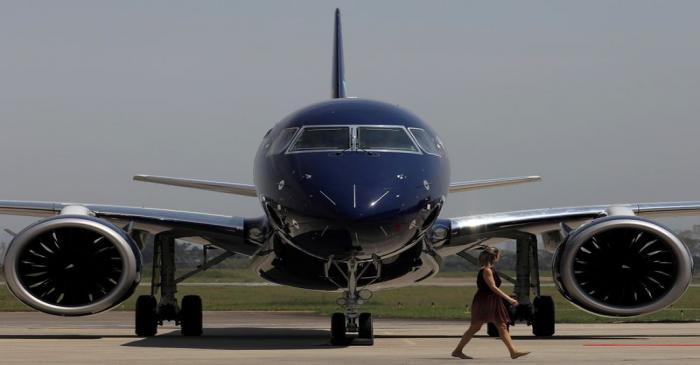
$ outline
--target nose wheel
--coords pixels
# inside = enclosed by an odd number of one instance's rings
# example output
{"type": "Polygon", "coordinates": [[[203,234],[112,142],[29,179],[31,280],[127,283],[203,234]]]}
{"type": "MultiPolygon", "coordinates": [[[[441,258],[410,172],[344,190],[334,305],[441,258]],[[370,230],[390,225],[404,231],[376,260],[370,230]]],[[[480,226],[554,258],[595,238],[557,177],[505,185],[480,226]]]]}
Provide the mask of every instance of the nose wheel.
{"type": "Polygon", "coordinates": [[[358,319],[358,338],[365,339],[372,341],[374,340],[373,331],[372,318],[371,313],[361,313],[358,319]]]}
{"type": "Polygon", "coordinates": [[[331,315],[331,345],[337,346],[350,345],[373,345],[374,339],[373,326],[371,313],[365,312],[359,313],[358,308],[370,299],[373,293],[365,288],[381,276],[381,263],[376,256],[371,262],[359,263],[352,258],[346,262],[347,272],[331,257],[325,266],[325,277],[339,287],[330,274],[331,269],[335,268],[347,281],[348,285],[342,297],[337,300],[337,304],[345,308],[345,313],[338,312],[331,315]],[[370,279],[369,283],[359,290],[357,286],[358,278],[370,279]],[[369,268],[374,268],[374,276],[366,275],[369,268]],[[357,333],[355,337],[350,337],[347,333],[357,333]]]}
{"type": "Polygon", "coordinates": [[[371,313],[362,313],[353,320],[352,317],[347,317],[345,314],[337,312],[331,316],[331,345],[336,346],[343,346],[351,344],[362,345],[373,345],[373,339],[374,341],[372,318],[371,313]],[[354,327],[357,334],[357,336],[353,338],[348,336],[349,329],[354,327]]]}
{"type": "Polygon", "coordinates": [[[346,345],[348,341],[346,333],[347,329],[346,324],[346,316],[342,313],[333,313],[331,320],[331,340],[330,338],[331,345],[337,346],[341,346],[346,345]]]}

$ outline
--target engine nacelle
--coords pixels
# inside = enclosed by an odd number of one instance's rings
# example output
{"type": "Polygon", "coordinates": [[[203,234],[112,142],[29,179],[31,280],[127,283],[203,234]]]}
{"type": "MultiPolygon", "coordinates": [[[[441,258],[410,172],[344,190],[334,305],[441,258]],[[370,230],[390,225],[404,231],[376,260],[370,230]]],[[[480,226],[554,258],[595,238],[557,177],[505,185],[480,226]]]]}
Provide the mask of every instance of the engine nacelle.
{"type": "Polygon", "coordinates": [[[5,279],[10,290],[19,300],[40,311],[54,315],[75,316],[93,314],[107,310],[117,305],[131,295],[140,280],[142,263],[140,251],[131,238],[120,228],[107,221],[87,215],[61,215],[38,221],[27,227],[14,238],[9,247],[4,262],[5,279]]]}
{"type": "Polygon", "coordinates": [[[692,257],[686,245],[666,228],[654,222],[634,216],[611,216],[594,220],[571,232],[554,254],[553,276],[560,292],[575,304],[583,309],[599,315],[612,316],[632,316],[650,313],[664,308],[676,301],[687,289],[692,279],[693,265],[692,257]]]}

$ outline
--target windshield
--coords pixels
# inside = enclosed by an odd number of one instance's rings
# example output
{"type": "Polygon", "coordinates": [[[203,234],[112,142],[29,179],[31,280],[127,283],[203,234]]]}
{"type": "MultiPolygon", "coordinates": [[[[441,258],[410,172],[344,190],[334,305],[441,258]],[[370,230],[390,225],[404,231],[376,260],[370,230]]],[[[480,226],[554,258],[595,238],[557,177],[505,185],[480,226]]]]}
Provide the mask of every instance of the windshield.
{"type": "Polygon", "coordinates": [[[357,127],[357,148],[364,150],[381,150],[404,151],[418,152],[418,150],[404,128],[400,127],[357,127]]]}
{"type": "Polygon", "coordinates": [[[435,155],[442,156],[444,152],[444,148],[437,137],[433,136],[423,129],[417,128],[410,128],[410,130],[420,146],[426,153],[435,155]]]}
{"type": "Polygon", "coordinates": [[[326,150],[344,150],[350,147],[350,127],[307,127],[302,130],[300,135],[295,142],[291,151],[303,151],[326,150]]]}
{"type": "Polygon", "coordinates": [[[299,128],[287,128],[282,130],[275,139],[272,143],[270,147],[270,152],[275,154],[280,153],[286,149],[290,142],[293,137],[298,129],[299,128]]]}

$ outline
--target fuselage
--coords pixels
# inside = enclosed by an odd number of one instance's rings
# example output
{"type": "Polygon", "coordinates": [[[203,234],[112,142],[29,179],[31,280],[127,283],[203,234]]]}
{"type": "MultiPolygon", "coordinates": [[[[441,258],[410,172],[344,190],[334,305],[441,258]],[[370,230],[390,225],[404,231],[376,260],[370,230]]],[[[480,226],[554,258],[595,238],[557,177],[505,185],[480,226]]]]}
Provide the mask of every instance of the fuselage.
{"type": "Polygon", "coordinates": [[[330,100],[306,107],[288,116],[267,132],[257,152],[254,170],[255,185],[271,227],[283,243],[320,260],[332,258],[336,260],[386,258],[400,253],[419,243],[424,233],[436,219],[444,202],[449,184],[449,164],[446,150],[433,130],[417,116],[391,104],[363,99],[344,98],[330,100]]]}

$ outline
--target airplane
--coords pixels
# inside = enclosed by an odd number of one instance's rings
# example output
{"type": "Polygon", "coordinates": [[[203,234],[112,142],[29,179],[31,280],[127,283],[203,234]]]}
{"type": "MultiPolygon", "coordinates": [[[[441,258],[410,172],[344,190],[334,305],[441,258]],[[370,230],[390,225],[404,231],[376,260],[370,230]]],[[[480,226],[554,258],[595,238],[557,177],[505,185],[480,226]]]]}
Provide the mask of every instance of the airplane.
{"type": "MultiPolygon", "coordinates": [[[[446,218],[440,214],[448,194],[539,181],[538,175],[451,183],[448,151],[434,130],[415,114],[392,104],[348,96],[345,77],[340,12],[336,8],[335,17],[331,98],[295,111],[274,126],[263,136],[254,160],[254,185],[138,174],[133,180],[257,198],[265,214],[253,218],[148,208],[58,202],[0,201],[0,214],[30,216],[42,218],[14,235],[4,260],[4,273],[8,288],[22,302],[38,311],[60,316],[92,315],[113,308],[131,295],[143,275],[142,248],[151,241],[154,246],[150,294],[137,297],[135,313],[135,333],[139,336],[154,336],[164,321],[175,321],[184,336],[202,335],[202,299],[194,294],[176,298],[178,283],[235,255],[249,256],[251,268],[264,280],[287,286],[340,293],[337,303],[342,310],[331,315],[330,342],[336,346],[356,341],[372,344],[374,339],[372,315],[360,309],[378,290],[412,285],[437,275],[443,258],[456,255],[475,263],[478,249],[508,240],[516,240],[516,277],[502,276],[513,283],[518,304],[511,320],[529,324],[535,336],[553,336],[556,328],[553,297],[541,294],[538,266],[538,242],[554,254],[552,275],[558,289],[567,300],[584,310],[601,316],[626,317],[656,312],[674,303],[689,288],[694,266],[688,247],[669,229],[650,219],[667,215],[700,215],[700,201],[665,203],[641,203],[541,209],[446,218]],[[200,267],[179,277],[175,276],[175,241],[181,239],[210,248],[224,250],[219,256],[205,259],[200,267]]],[[[496,336],[496,328],[490,325],[488,333],[496,336]]]]}

